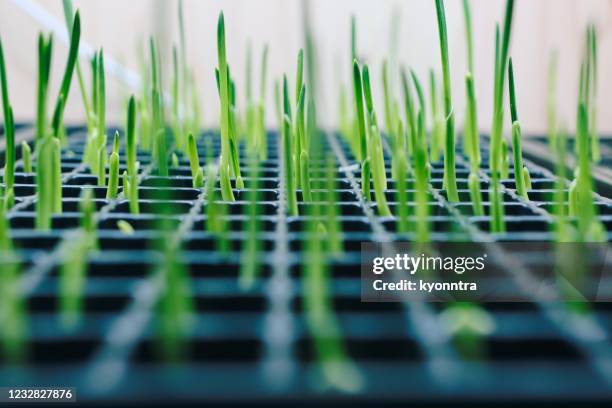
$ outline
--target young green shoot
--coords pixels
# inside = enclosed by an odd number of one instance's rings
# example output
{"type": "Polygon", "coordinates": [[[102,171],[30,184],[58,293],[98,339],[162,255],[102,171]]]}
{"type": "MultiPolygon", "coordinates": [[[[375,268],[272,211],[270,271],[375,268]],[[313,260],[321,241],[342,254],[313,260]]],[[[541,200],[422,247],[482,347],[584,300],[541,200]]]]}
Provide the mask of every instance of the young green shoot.
{"type": "Polygon", "coordinates": [[[164,122],[161,80],[161,73],[160,58],[156,43],[152,37],[150,40],[151,79],[152,124],[154,140],[154,155],[158,174],[163,177],[169,176],[168,163],[167,136],[164,122]]]}
{"type": "Polygon", "coordinates": [[[450,69],[449,62],[447,29],[444,5],[443,0],[436,0],[436,9],[438,24],[442,67],[444,90],[444,105],[446,120],[445,159],[445,185],[447,192],[447,197],[450,202],[459,202],[456,179],[455,156],[455,118],[454,109],[452,103],[450,69]]]}
{"type": "Polygon", "coordinates": [[[512,124],[512,134],[513,156],[515,181],[517,194],[525,200],[529,200],[528,195],[528,188],[527,179],[530,180],[528,169],[523,165],[521,142],[522,135],[520,123],[518,117],[515,90],[514,72],[512,59],[509,60],[509,83],[510,105],[512,124]],[[528,177],[524,177],[526,173],[528,177]]]}
{"type": "MultiPolygon", "coordinates": [[[[82,101],[86,116],[87,127],[90,133],[93,130],[95,118],[95,113],[92,109],[89,101],[82,70],[78,58],[76,59],[76,70],[79,87],[81,93],[82,101]]],[[[68,34],[72,33],[75,13],[74,14],[72,0],[63,0],[63,8],[68,34]]]]}
{"type": "Polygon", "coordinates": [[[26,141],[22,141],[21,146],[21,152],[22,164],[23,172],[29,174],[33,172],[32,161],[32,154],[31,149],[29,145],[26,141]]]}
{"type": "Polygon", "coordinates": [[[371,176],[371,161],[367,147],[367,142],[366,121],[364,111],[364,99],[363,90],[361,69],[357,60],[354,60],[353,67],[353,82],[356,118],[357,120],[357,138],[359,141],[358,160],[361,160],[362,164],[361,169],[361,182],[363,195],[366,200],[371,200],[370,184],[371,176]]]}
{"type": "Polygon", "coordinates": [[[47,134],[48,119],[47,114],[48,93],[50,72],[53,43],[53,36],[46,38],[40,33],[38,40],[38,72],[37,95],[36,126],[36,138],[37,146],[47,134]]]}
{"type": "Polygon", "coordinates": [[[135,126],[136,122],[135,101],[134,96],[131,96],[128,105],[126,135],[126,151],[127,173],[127,177],[124,176],[124,180],[128,181],[126,186],[124,182],[124,195],[129,201],[129,207],[132,214],[139,214],[138,187],[136,153],[135,126]]]}
{"type": "Polygon", "coordinates": [[[598,49],[597,34],[595,24],[590,24],[587,30],[587,42],[586,47],[589,60],[591,87],[590,98],[587,105],[589,109],[589,119],[590,129],[589,129],[591,144],[591,157],[595,163],[599,163],[601,160],[601,154],[598,127],[598,85],[599,81],[598,58],[598,49]]]}
{"type": "Polygon", "coordinates": [[[110,156],[109,163],[109,168],[108,185],[106,199],[109,200],[117,198],[119,181],[119,155],[118,151],[119,147],[119,133],[117,130],[114,137],[113,150],[110,156]]]}
{"type": "Polygon", "coordinates": [[[224,201],[235,201],[232,190],[229,172],[230,164],[232,160],[231,154],[230,137],[230,88],[229,71],[226,56],[226,47],[224,14],[220,12],[217,28],[217,38],[219,90],[221,106],[220,113],[221,140],[220,179],[222,193],[224,201]]]}
{"type": "Polygon", "coordinates": [[[502,138],[504,117],[504,100],[505,78],[507,68],[509,47],[511,34],[514,5],[514,0],[507,0],[504,23],[503,34],[500,39],[500,35],[499,26],[496,30],[494,86],[493,111],[492,127],[489,153],[490,157],[489,162],[492,175],[492,181],[493,187],[491,196],[492,214],[491,231],[495,233],[504,233],[506,229],[504,217],[503,196],[500,187],[500,178],[504,178],[508,171],[507,156],[504,152],[505,141],[502,138]]]}
{"type": "Polygon", "coordinates": [[[198,175],[202,173],[200,165],[197,147],[195,139],[192,133],[189,132],[187,142],[187,151],[190,164],[190,168],[193,180],[193,188],[203,188],[203,181],[201,178],[199,179],[198,175]]]}
{"type": "MultiPolygon", "coordinates": [[[[0,41],[0,84],[2,99],[4,123],[4,130],[6,142],[5,155],[4,180],[5,188],[8,192],[12,191],[14,186],[15,174],[16,149],[15,144],[15,128],[13,112],[9,99],[8,85],[6,73],[6,68],[4,55],[1,38],[0,41]]],[[[12,206],[12,203],[7,203],[11,206],[12,206]]]]}
{"type": "Polygon", "coordinates": [[[79,10],[75,14],[70,37],[70,44],[68,58],[55,107],[54,116],[60,119],[53,121],[53,135],[63,141],[65,130],[62,125],[63,121],[63,114],[68,97],[78,55],[81,31],[79,10]]]}

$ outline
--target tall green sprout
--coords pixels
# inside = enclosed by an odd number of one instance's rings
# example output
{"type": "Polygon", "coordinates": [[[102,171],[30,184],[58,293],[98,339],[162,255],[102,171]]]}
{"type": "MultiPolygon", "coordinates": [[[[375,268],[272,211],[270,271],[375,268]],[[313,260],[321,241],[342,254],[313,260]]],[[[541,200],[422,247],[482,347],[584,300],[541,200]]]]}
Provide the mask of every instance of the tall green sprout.
{"type": "Polygon", "coordinates": [[[507,69],[509,48],[512,24],[514,5],[514,0],[507,0],[503,32],[502,38],[499,35],[499,27],[496,32],[496,44],[494,82],[494,99],[492,127],[490,146],[490,168],[492,175],[493,190],[491,199],[492,213],[491,231],[497,233],[502,233],[506,231],[504,218],[503,195],[500,189],[500,177],[503,177],[502,171],[507,171],[507,167],[504,162],[503,141],[502,135],[503,131],[504,113],[503,105],[505,84],[505,77],[507,69]]]}
{"type": "MultiPolygon", "coordinates": [[[[15,177],[14,175],[15,169],[16,153],[15,138],[15,127],[12,108],[9,100],[8,87],[4,54],[1,39],[0,40],[0,84],[2,96],[4,127],[4,131],[6,140],[4,178],[5,189],[10,193],[13,189],[15,177]]],[[[14,203],[7,203],[9,207],[14,203]]]]}
{"type": "MultiPolygon", "coordinates": [[[[89,132],[91,132],[93,128],[95,119],[95,112],[92,110],[88,96],[82,71],[78,58],[76,59],[76,70],[79,87],[81,94],[83,106],[86,114],[86,121],[89,132]]],[[[63,8],[65,21],[69,35],[73,31],[73,21],[74,12],[73,5],[71,0],[63,0],[63,8]]]]}
{"type": "Polygon", "coordinates": [[[135,129],[136,123],[135,101],[134,96],[131,96],[128,103],[126,134],[126,152],[127,174],[127,178],[125,178],[127,185],[124,185],[124,195],[129,201],[130,212],[133,214],[139,214],[138,186],[136,154],[137,152],[135,129]]]}
{"type": "Polygon", "coordinates": [[[70,44],[67,61],[62,80],[58,97],[56,103],[53,117],[56,118],[53,122],[53,135],[61,140],[64,140],[65,129],[63,127],[63,114],[68,97],[72,80],[73,74],[78,56],[81,31],[79,10],[77,11],[74,17],[70,38],[70,44]]]}
{"type": "Polygon", "coordinates": [[[151,98],[152,124],[154,140],[154,155],[157,166],[157,171],[160,176],[166,177],[169,175],[168,164],[168,156],[166,130],[164,120],[163,107],[162,86],[160,58],[155,40],[151,37],[150,42],[151,78],[151,98]]]}
{"type": "Polygon", "coordinates": [[[362,164],[361,169],[361,177],[362,191],[366,200],[370,200],[371,198],[370,186],[371,174],[371,161],[368,153],[367,144],[366,122],[364,112],[363,90],[361,70],[358,62],[354,59],[353,68],[353,83],[357,129],[357,137],[359,141],[358,160],[361,160],[362,164]]]}
{"type": "Polygon", "coordinates": [[[589,115],[591,156],[593,161],[597,163],[601,161],[601,154],[598,129],[598,89],[599,81],[598,58],[598,49],[597,34],[595,24],[590,24],[587,30],[587,35],[586,48],[589,62],[588,64],[590,71],[589,76],[591,80],[590,91],[590,98],[587,102],[588,113],[589,115]]]}
{"type": "Polygon", "coordinates": [[[231,155],[230,138],[230,89],[229,72],[226,55],[225,25],[223,12],[219,14],[217,29],[218,70],[219,76],[219,90],[221,105],[221,116],[220,120],[221,128],[221,141],[220,178],[221,188],[224,201],[235,201],[231,185],[229,171],[232,159],[231,155]]]}
{"type": "Polygon", "coordinates": [[[392,215],[387,202],[385,192],[387,188],[386,170],[385,165],[382,144],[382,138],[378,126],[376,114],[373,103],[369,70],[368,66],[364,65],[362,72],[363,93],[366,104],[368,132],[367,134],[369,147],[368,153],[372,171],[372,178],[375,190],[375,197],[379,214],[386,217],[392,215]]]}
{"type": "Polygon", "coordinates": [[[53,36],[46,38],[40,33],[38,40],[38,71],[37,94],[36,127],[36,147],[48,133],[48,117],[47,113],[48,95],[52,51],[53,47],[53,36]]]}
{"type": "Polygon", "coordinates": [[[516,102],[515,89],[514,72],[512,59],[510,59],[509,66],[509,82],[510,104],[512,124],[512,139],[513,151],[514,173],[517,194],[526,200],[529,200],[528,195],[528,180],[530,180],[528,168],[523,166],[521,142],[521,128],[518,116],[516,102]]]}
{"type": "Polygon", "coordinates": [[[467,101],[467,109],[466,125],[464,137],[470,140],[469,147],[472,149],[468,153],[470,160],[470,174],[468,178],[468,186],[475,216],[484,216],[485,212],[482,202],[482,196],[480,179],[479,175],[481,159],[480,153],[478,127],[471,125],[477,123],[477,109],[476,105],[474,84],[472,75],[469,72],[466,77],[467,101]]]}
{"type": "Polygon", "coordinates": [[[292,140],[291,111],[288,86],[287,77],[284,75],[283,84],[283,120],[282,143],[284,172],[285,190],[287,198],[288,209],[289,215],[297,216],[299,212],[297,203],[296,190],[294,175],[294,163],[292,155],[292,140]]]}
{"type": "Polygon", "coordinates": [[[445,185],[447,192],[447,197],[450,202],[459,202],[456,179],[455,158],[455,118],[454,109],[452,103],[450,71],[449,63],[447,29],[444,5],[443,0],[436,0],[436,11],[438,23],[440,46],[442,66],[444,90],[444,104],[446,120],[445,159],[445,185]]]}

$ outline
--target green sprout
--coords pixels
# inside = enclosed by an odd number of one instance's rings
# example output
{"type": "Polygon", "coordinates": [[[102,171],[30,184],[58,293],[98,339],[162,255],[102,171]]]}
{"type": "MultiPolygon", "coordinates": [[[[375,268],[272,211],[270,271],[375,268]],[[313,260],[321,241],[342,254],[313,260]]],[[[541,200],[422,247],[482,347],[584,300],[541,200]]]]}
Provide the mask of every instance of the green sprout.
{"type": "Polygon", "coordinates": [[[121,220],[117,221],[117,227],[121,233],[125,234],[130,236],[135,234],[135,230],[131,224],[124,220],[121,220]]]}
{"type": "Polygon", "coordinates": [[[119,156],[118,152],[119,148],[119,133],[120,132],[116,131],[113,144],[113,150],[110,156],[109,163],[109,172],[107,194],[106,196],[107,200],[114,199],[116,198],[118,193],[119,175],[119,156]]]}
{"type": "Polygon", "coordinates": [[[218,80],[221,105],[221,141],[220,180],[222,193],[224,201],[235,201],[231,185],[229,170],[230,164],[232,160],[232,155],[230,143],[231,134],[230,133],[230,88],[229,69],[227,64],[226,53],[225,28],[224,16],[221,12],[218,21],[217,32],[218,66],[218,80]]]}
{"type": "Polygon", "coordinates": [[[46,39],[41,33],[38,38],[38,74],[37,97],[36,124],[36,139],[37,145],[47,134],[47,114],[48,92],[52,51],[53,45],[53,38],[51,35],[46,39]]]}
{"type": "Polygon", "coordinates": [[[285,190],[287,198],[288,210],[289,214],[295,216],[299,214],[297,202],[296,189],[293,170],[294,166],[292,154],[292,140],[291,111],[288,86],[287,77],[284,75],[283,82],[283,123],[282,140],[283,158],[284,172],[285,190]]]}
{"type": "Polygon", "coordinates": [[[32,165],[32,154],[31,149],[29,145],[26,141],[22,141],[21,146],[21,153],[23,172],[26,173],[32,173],[33,168],[32,165]]]}
{"type": "Polygon", "coordinates": [[[450,73],[448,51],[447,27],[443,0],[436,0],[436,10],[438,22],[441,56],[443,77],[444,91],[444,104],[446,120],[445,159],[445,185],[447,192],[447,197],[450,202],[459,202],[456,179],[455,156],[455,118],[454,109],[452,103],[450,73]]]}
{"type": "MultiPolygon", "coordinates": [[[[9,100],[8,87],[4,54],[1,39],[0,40],[0,84],[2,97],[4,124],[4,131],[6,140],[4,178],[4,182],[6,190],[11,191],[13,190],[15,175],[16,150],[15,145],[15,127],[12,107],[9,100]]],[[[14,203],[8,203],[9,207],[14,203]]]]}
{"type": "MultiPolygon", "coordinates": [[[[207,166],[206,179],[207,179],[206,188],[207,206],[206,204],[207,214],[207,218],[206,227],[216,238],[217,247],[220,252],[227,255],[229,251],[230,243],[227,236],[228,226],[228,222],[226,218],[227,206],[223,203],[219,202],[220,197],[215,189],[215,182],[217,178],[217,168],[210,162],[207,166]]],[[[229,172],[229,168],[225,166],[225,171],[229,172]]]]}
{"type": "Polygon", "coordinates": [[[510,102],[512,125],[512,140],[514,160],[514,173],[517,194],[526,200],[529,200],[528,195],[528,190],[530,182],[529,170],[525,167],[523,165],[521,142],[521,127],[518,118],[515,91],[514,71],[512,59],[510,59],[509,66],[509,84],[510,102]]]}
{"type": "Polygon", "coordinates": [[[506,229],[504,217],[503,196],[500,189],[500,176],[502,179],[508,170],[507,159],[507,154],[504,154],[504,150],[505,142],[502,137],[503,130],[504,114],[503,106],[505,83],[506,68],[508,63],[508,55],[512,24],[514,5],[514,0],[507,0],[503,32],[501,39],[500,36],[499,26],[496,31],[495,73],[494,78],[494,99],[492,127],[490,145],[490,169],[492,173],[492,181],[493,187],[491,200],[492,210],[491,232],[504,233],[506,229]]]}
{"type": "Polygon", "coordinates": [[[193,188],[203,188],[203,179],[198,175],[202,174],[202,170],[200,166],[196,142],[194,137],[192,133],[189,133],[187,141],[187,149],[193,181],[193,188]]]}
{"type": "Polygon", "coordinates": [[[81,31],[80,22],[80,15],[78,10],[75,15],[70,36],[70,44],[68,57],[56,104],[54,113],[53,130],[53,135],[63,141],[64,139],[65,130],[62,125],[63,119],[63,115],[66,103],[68,97],[78,55],[81,31]]]}
{"type": "Polygon", "coordinates": [[[162,94],[162,87],[160,57],[155,40],[151,37],[150,42],[151,76],[152,125],[154,140],[154,155],[157,166],[157,171],[160,176],[166,177],[169,175],[168,164],[168,156],[166,132],[164,121],[162,94]]]}
{"type": "Polygon", "coordinates": [[[133,214],[139,214],[138,188],[137,171],[138,164],[136,160],[136,151],[137,149],[135,137],[135,127],[136,117],[134,96],[131,97],[128,103],[126,137],[126,151],[127,173],[124,173],[124,180],[127,181],[127,186],[124,182],[124,195],[128,198],[129,202],[130,212],[133,214]]]}
{"type": "Polygon", "coordinates": [[[366,121],[364,111],[364,97],[363,90],[361,69],[357,60],[354,60],[353,67],[353,82],[355,107],[357,122],[357,134],[359,142],[358,159],[362,161],[361,176],[361,181],[364,198],[369,201],[371,198],[370,186],[371,174],[371,161],[367,147],[367,141],[368,137],[366,131],[366,121]]]}
{"type": "Polygon", "coordinates": [[[386,170],[384,160],[382,145],[382,137],[379,130],[376,115],[373,104],[370,79],[368,66],[364,65],[362,72],[362,80],[367,113],[368,118],[367,122],[368,126],[368,132],[369,158],[372,170],[372,176],[377,204],[378,211],[381,216],[387,217],[392,215],[387,202],[385,192],[387,188],[386,170]]]}
{"type": "MultiPolygon", "coordinates": [[[[296,141],[299,143],[300,151],[296,150],[296,157],[299,157],[299,167],[299,174],[300,178],[299,183],[302,190],[302,197],[304,201],[309,202],[313,201],[312,196],[310,182],[310,164],[308,148],[308,132],[306,126],[305,112],[306,96],[306,85],[304,84],[300,93],[300,96],[296,113],[297,124],[296,141]]],[[[296,170],[296,176],[298,173],[296,170]]]]}
{"type": "Polygon", "coordinates": [[[598,66],[598,51],[597,34],[595,25],[591,24],[587,30],[586,52],[587,52],[588,65],[590,72],[589,76],[591,81],[591,86],[590,99],[586,101],[588,110],[590,127],[589,131],[591,138],[591,156],[593,161],[597,163],[601,161],[601,154],[598,130],[598,109],[597,102],[598,94],[597,92],[599,79],[598,66]]]}
{"type": "MultiPolygon", "coordinates": [[[[92,109],[88,97],[84,78],[78,58],[76,59],[76,69],[77,77],[82,99],[83,105],[86,115],[86,120],[88,129],[91,133],[94,126],[95,114],[92,109]]],[[[75,14],[73,10],[72,0],[63,0],[63,8],[66,26],[69,34],[73,31],[73,19],[75,14]]]]}

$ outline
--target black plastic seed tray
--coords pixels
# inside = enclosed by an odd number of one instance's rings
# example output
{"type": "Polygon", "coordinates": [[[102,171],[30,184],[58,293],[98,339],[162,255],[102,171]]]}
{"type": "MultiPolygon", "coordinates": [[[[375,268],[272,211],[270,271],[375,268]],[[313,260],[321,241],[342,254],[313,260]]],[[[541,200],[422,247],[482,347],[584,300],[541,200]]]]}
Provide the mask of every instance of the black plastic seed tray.
{"type": "MultiPolygon", "coordinates": [[[[455,404],[556,401],[584,406],[608,403],[612,397],[612,307],[606,303],[593,304],[591,314],[576,316],[561,304],[523,303],[493,303],[484,305],[494,323],[494,331],[482,341],[481,357],[464,357],[440,320],[444,304],[386,303],[362,303],[360,297],[361,242],[410,241],[412,234],[398,235],[395,219],[377,217],[376,204],[361,199],[359,170],[346,144],[333,134],[328,135],[324,146],[335,158],[338,210],[345,252],[329,263],[329,292],[344,343],[361,376],[360,386],[348,393],[327,387],[304,316],[304,267],[305,217],[287,217],[279,138],[270,133],[267,159],[260,170],[261,273],[252,290],[245,292],[239,287],[240,252],[245,242],[245,214],[249,205],[245,192],[236,192],[237,202],[228,205],[230,253],[219,253],[215,237],[204,229],[206,199],[201,191],[192,188],[188,161],[182,156],[169,177],[157,177],[149,154],[140,151],[140,215],[131,215],[125,199],[106,201],[104,191],[81,160],[85,134],[75,130],[63,152],[63,214],[54,217],[52,231],[41,233],[35,230],[35,176],[17,171],[15,191],[18,202],[8,215],[15,244],[22,259],[21,286],[27,302],[27,357],[21,363],[0,363],[0,384],[7,386],[76,386],[79,400],[106,404],[114,401],[167,402],[172,401],[207,402],[240,401],[247,403],[284,405],[289,402],[383,402],[455,404]],[[158,352],[155,328],[161,283],[153,272],[161,257],[155,243],[163,236],[159,228],[160,211],[180,233],[183,247],[179,257],[190,273],[195,306],[194,329],[186,341],[183,360],[168,363],[158,352]],[[89,256],[81,325],[68,331],[61,324],[58,311],[58,289],[63,243],[71,239],[71,231],[79,225],[79,198],[84,188],[93,188],[98,215],[99,250],[89,256]],[[135,229],[132,235],[121,231],[116,222],[124,220],[135,229]]],[[[545,169],[527,161],[534,184],[527,203],[515,195],[513,180],[502,181],[508,234],[489,234],[490,216],[474,217],[467,187],[468,169],[465,158],[458,160],[457,179],[461,203],[449,204],[442,189],[442,162],[433,165],[429,202],[433,241],[482,241],[493,247],[503,242],[538,242],[551,240],[551,217],[554,176],[545,169]]],[[[600,217],[612,238],[612,204],[601,196],[596,200],[600,217]]],[[[313,157],[313,183],[323,182],[325,174],[323,158],[313,157]]],[[[513,257],[513,265],[529,270],[537,256],[513,257]]],[[[247,187],[251,184],[252,170],[242,151],[242,167],[247,187]]],[[[398,207],[393,181],[387,195],[392,212],[398,207]]],[[[219,155],[220,143],[211,133],[205,135],[212,140],[213,156],[219,155]]],[[[490,188],[486,163],[482,167],[482,188],[490,188]]],[[[325,203],[299,204],[301,215],[308,207],[325,203]]],[[[199,143],[201,161],[207,155],[203,143],[199,143]]],[[[485,210],[489,214],[488,193],[484,191],[485,210]]]]}

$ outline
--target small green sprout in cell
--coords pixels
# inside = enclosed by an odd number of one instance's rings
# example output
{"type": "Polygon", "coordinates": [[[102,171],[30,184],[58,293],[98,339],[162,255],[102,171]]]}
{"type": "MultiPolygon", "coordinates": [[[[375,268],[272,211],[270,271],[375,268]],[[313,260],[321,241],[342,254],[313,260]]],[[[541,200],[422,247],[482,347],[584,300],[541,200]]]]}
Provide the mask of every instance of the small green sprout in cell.
{"type": "Polygon", "coordinates": [[[132,225],[127,222],[128,221],[123,220],[119,220],[118,222],[117,220],[117,227],[119,231],[125,235],[126,235],[130,236],[135,234],[135,231],[132,225]]]}
{"type": "Polygon", "coordinates": [[[187,149],[191,172],[193,180],[193,188],[203,188],[203,179],[197,176],[203,173],[200,166],[197,145],[193,134],[189,133],[187,141],[187,149]]]}
{"type": "Polygon", "coordinates": [[[179,157],[178,156],[176,152],[173,152],[171,156],[171,167],[176,169],[177,168],[179,167],[180,163],[179,157]]]}
{"type": "Polygon", "coordinates": [[[22,141],[21,146],[21,151],[22,165],[24,173],[31,173],[33,172],[32,161],[32,154],[31,149],[29,145],[26,141],[22,141]]]}
{"type": "Polygon", "coordinates": [[[515,91],[514,72],[512,59],[510,59],[509,66],[509,81],[510,103],[512,126],[512,140],[513,150],[514,174],[517,194],[526,200],[529,200],[528,195],[530,180],[529,172],[527,168],[523,166],[522,150],[521,145],[521,140],[522,136],[520,124],[518,118],[515,91]]]}
{"type": "Polygon", "coordinates": [[[118,193],[119,177],[119,137],[119,133],[120,132],[116,131],[113,144],[113,150],[110,156],[109,163],[109,168],[108,185],[106,198],[108,200],[116,198],[118,193]]]}

